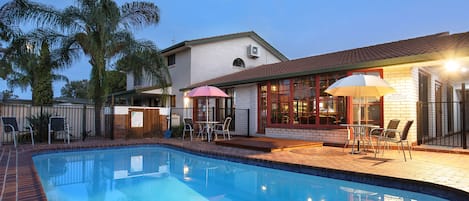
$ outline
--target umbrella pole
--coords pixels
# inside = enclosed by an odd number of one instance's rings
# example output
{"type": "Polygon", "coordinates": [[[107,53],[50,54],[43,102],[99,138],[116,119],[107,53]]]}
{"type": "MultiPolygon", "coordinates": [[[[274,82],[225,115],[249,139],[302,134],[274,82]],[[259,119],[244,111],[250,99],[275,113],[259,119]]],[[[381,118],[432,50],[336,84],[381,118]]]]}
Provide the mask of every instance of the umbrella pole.
{"type": "Polygon", "coordinates": [[[211,138],[210,134],[208,122],[209,121],[208,117],[209,119],[209,113],[208,115],[209,110],[208,97],[206,97],[206,125],[207,139],[209,143],[211,138]]]}
{"type": "Polygon", "coordinates": [[[359,96],[359,100],[358,111],[357,110],[358,114],[358,120],[359,130],[358,134],[357,149],[358,154],[360,151],[360,141],[361,135],[363,131],[363,128],[359,125],[361,125],[361,112],[362,98],[363,97],[359,96]]]}

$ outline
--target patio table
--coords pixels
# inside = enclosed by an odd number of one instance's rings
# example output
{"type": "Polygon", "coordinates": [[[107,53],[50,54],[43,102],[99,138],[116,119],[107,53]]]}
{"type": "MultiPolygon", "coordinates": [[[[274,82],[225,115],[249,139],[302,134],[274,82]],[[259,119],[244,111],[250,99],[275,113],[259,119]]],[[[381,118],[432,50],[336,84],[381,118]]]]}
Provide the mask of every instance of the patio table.
{"type": "MultiPolygon", "coordinates": [[[[199,126],[203,127],[205,125],[206,130],[207,134],[207,141],[210,142],[211,140],[211,136],[213,133],[213,129],[215,125],[221,123],[220,121],[196,121],[195,123],[199,124],[199,126]]],[[[216,139],[216,136],[215,137],[216,139]]]]}
{"type": "Polygon", "coordinates": [[[340,126],[346,126],[349,131],[353,131],[353,142],[352,149],[350,153],[353,154],[357,154],[361,152],[360,149],[360,143],[361,139],[362,139],[366,140],[368,137],[368,142],[369,142],[374,152],[374,147],[368,132],[371,128],[378,128],[380,127],[376,125],[366,124],[340,124],[340,126]],[[356,152],[354,149],[355,147],[355,143],[357,143],[357,148],[356,152]]]}

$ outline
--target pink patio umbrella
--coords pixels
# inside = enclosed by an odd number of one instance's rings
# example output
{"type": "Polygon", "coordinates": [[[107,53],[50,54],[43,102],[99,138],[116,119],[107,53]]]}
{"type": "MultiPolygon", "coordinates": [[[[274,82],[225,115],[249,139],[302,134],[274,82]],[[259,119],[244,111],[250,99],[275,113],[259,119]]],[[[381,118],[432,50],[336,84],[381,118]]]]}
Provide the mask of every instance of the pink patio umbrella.
{"type": "Polygon", "coordinates": [[[218,88],[213,86],[201,86],[191,90],[188,94],[188,97],[205,97],[206,99],[206,115],[207,127],[208,125],[209,116],[208,113],[208,107],[209,109],[208,99],[211,97],[219,97],[223,98],[225,97],[229,97],[227,94],[218,88]]]}

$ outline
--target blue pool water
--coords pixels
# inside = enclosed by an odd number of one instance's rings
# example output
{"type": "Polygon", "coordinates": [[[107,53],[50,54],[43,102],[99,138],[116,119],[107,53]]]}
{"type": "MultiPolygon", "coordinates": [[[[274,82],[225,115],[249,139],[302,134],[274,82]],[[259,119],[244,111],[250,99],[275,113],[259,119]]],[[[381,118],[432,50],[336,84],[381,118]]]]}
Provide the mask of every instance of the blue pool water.
{"type": "Polygon", "coordinates": [[[48,200],[67,201],[79,200],[100,201],[104,200],[115,201],[148,201],[152,200],[165,201],[257,201],[298,201],[377,200],[404,200],[421,201],[444,200],[439,198],[423,194],[327,178],[272,169],[203,157],[163,147],[144,146],[140,147],[108,149],[45,154],[34,156],[33,160],[48,200]]]}

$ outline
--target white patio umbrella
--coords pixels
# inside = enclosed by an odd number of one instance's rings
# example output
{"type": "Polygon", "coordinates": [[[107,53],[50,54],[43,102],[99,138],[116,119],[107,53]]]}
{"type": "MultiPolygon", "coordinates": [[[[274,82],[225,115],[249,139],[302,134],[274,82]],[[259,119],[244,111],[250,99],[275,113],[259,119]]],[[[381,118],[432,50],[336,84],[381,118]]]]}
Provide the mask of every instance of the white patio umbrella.
{"type": "Polygon", "coordinates": [[[208,111],[209,107],[208,100],[210,97],[229,97],[227,94],[218,88],[213,86],[201,86],[191,90],[188,94],[188,97],[205,97],[206,99],[206,115],[207,127],[208,125],[209,118],[208,111]]]}
{"type": "Polygon", "coordinates": [[[361,122],[361,101],[362,97],[380,97],[388,94],[396,92],[386,81],[377,76],[369,75],[358,74],[356,75],[352,75],[341,79],[337,81],[327,88],[325,92],[330,94],[334,96],[350,96],[359,98],[358,120],[358,124],[362,123],[361,122]]]}

